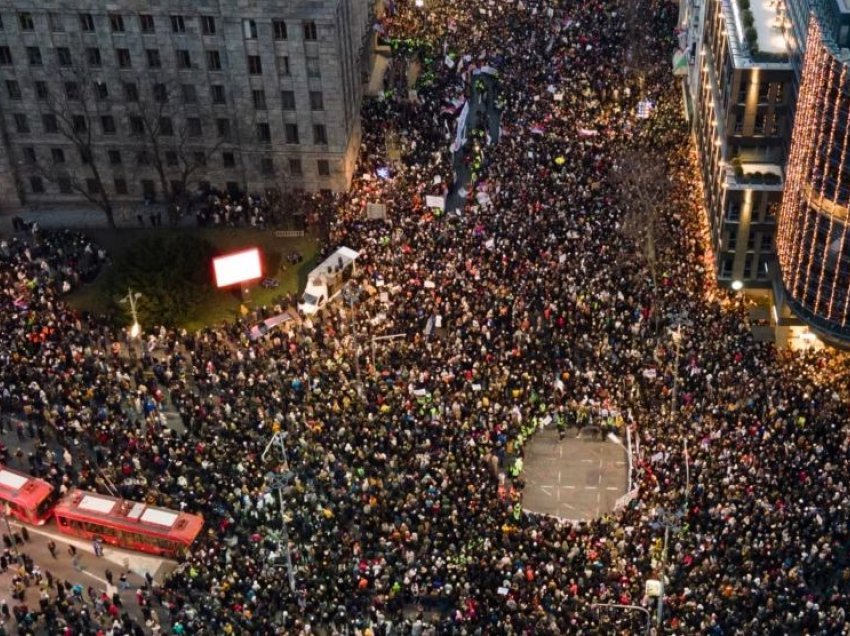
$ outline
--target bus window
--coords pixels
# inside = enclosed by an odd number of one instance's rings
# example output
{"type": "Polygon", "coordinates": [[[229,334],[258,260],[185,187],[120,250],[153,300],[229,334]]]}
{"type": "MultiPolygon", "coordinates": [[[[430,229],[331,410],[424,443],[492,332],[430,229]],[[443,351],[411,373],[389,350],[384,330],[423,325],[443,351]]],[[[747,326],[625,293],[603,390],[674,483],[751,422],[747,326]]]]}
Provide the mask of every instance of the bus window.
{"type": "Polygon", "coordinates": [[[65,517],[57,517],[58,524],[64,527],[68,527],[68,519],[65,517]]]}

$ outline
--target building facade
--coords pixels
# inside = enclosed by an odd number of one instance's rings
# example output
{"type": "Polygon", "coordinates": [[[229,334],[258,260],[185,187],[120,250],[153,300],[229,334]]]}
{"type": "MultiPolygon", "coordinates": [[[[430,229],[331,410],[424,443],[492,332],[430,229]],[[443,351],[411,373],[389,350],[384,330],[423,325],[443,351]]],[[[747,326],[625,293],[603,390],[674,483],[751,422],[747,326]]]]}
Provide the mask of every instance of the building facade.
{"type": "Polygon", "coordinates": [[[775,227],[782,198],[787,142],[790,135],[789,99],[793,73],[781,32],[776,27],[779,16],[775,8],[742,0],[706,0],[692,14],[701,24],[690,30],[701,36],[689,50],[692,56],[687,83],[693,110],[692,123],[700,164],[718,280],[727,286],[738,280],[748,287],[770,287],[768,264],[775,258],[775,227]]]}
{"type": "Polygon", "coordinates": [[[344,190],[351,179],[360,142],[359,114],[364,82],[371,67],[373,6],[366,0],[177,0],[149,2],[130,0],[16,0],[0,6],[0,127],[5,157],[0,160],[0,186],[22,204],[78,201],[102,187],[115,200],[160,199],[184,189],[191,191],[210,186],[260,192],[270,187],[285,190],[344,190]]]}
{"type": "Polygon", "coordinates": [[[828,340],[846,346],[850,341],[850,158],[850,77],[848,71],[850,63],[848,15],[838,3],[829,2],[813,7],[809,20],[788,170],[788,185],[781,212],[777,242],[779,268],[783,297],[793,312],[828,340]]]}

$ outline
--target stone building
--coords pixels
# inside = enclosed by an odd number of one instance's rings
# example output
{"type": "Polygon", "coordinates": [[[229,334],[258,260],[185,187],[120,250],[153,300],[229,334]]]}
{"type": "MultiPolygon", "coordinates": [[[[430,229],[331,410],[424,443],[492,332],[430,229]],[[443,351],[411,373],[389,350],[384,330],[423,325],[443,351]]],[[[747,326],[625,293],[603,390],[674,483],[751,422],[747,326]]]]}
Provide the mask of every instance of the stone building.
{"type": "Polygon", "coordinates": [[[360,142],[359,110],[373,50],[372,5],[366,0],[114,0],[14,0],[0,6],[0,133],[4,148],[0,162],[0,185],[5,195],[1,204],[80,202],[102,190],[114,201],[160,200],[183,189],[193,191],[210,186],[260,192],[270,187],[285,190],[343,190],[349,184],[360,142]]]}

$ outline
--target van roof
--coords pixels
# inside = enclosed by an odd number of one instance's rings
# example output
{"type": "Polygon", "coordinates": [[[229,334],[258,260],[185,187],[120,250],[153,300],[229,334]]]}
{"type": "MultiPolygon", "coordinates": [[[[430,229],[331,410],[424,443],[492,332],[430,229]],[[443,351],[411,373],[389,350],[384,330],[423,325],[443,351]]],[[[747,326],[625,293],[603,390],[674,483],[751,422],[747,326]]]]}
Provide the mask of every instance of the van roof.
{"type": "Polygon", "coordinates": [[[308,276],[308,281],[311,281],[316,276],[328,274],[328,268],[331,272],[335,272],[341,258],[343,268],[348,265],[359,257],[359,252],[347,247],[341,247],[336,250],[321,263],[317,267],[312,270],[308,276]]]}

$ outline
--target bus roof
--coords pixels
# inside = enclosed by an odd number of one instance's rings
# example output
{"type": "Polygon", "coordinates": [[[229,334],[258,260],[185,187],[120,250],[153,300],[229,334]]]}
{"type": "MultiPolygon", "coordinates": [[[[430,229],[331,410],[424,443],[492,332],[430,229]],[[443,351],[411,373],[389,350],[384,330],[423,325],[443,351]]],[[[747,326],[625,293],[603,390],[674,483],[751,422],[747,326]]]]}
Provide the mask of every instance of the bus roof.
{"type": "Polygon", "coordinates": [[[116,526],[150,533],[165,534],[171,537],[192,540],[200,531],[203,525],[203,517],[196,515],[150,506],[141,502],[135,502],[81,490],[73,490],[58,503],[54,514],[79,519],[94,519],[111,522],[116,526]]]}
{"type": "Polygon", "coordinates": [[[335,272],[341,261],[342,269],[359,257],[359,252],[347,247],[341,247],[336,250],[308,274],[308,280],[312,280],[315,277],[335,272]]]}
{"type": "Polygon", "coordinates": [[[0,499],[20,503],[28,507],[34,507],[50,495],[53,490],[53,486],[45,481],[8,468],[0,464],[0,499]]]}

